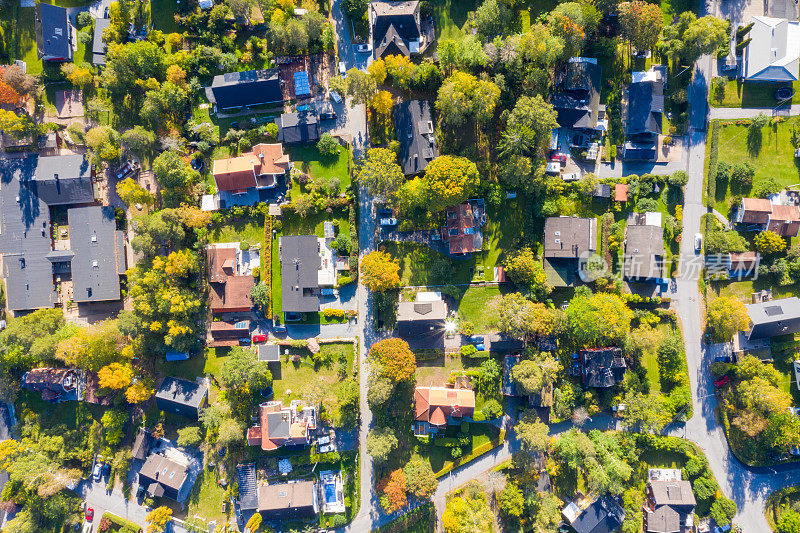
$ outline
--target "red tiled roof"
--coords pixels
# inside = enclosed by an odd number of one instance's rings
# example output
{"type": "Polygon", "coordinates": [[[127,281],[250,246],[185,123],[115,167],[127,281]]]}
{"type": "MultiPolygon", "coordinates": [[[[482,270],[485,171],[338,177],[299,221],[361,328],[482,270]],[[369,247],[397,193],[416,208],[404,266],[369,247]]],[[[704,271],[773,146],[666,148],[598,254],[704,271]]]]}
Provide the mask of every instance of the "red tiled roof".
{"type": "Polygon", "coordinates": [[[253,277],[249,275],[242,276],[229,276],[226,283],[209,283],[210,306],[213,313],[233,312],[240,311],[249,311],[252,307],[252,302],[250,292],[255,283],[253,277]]]}
{"type": "Polygon", "coordinates": [[[445,425],[448,416],[473,416],[475,404],[475,395],[472,389],[453,389],[442,387],[417,387],[414,392],[415,406],[415,420],[426,422],[435,425],[445,425]]]}
{"type": "Polygon", "coordinates": [[[615,193],[615,201],[623,202],[627,202],[628,196],[628,184],[616,184],[614,189],[615,193]]]}
{"type": "Polygon", "coordinates": [[[795,222],[800,221],[800,209],[798,206],[790,205],[772,205],[772,211],[771,220],[786,222],[795,222]]]}
{"type": "Polygon", "coordinates": [[[225,283],[229,276],[233,275],[233,268],[235,264],[236,256],[236,252],[235,248],[227,247],[209,246],[207,253],[208,269],[209,281],[216,283],[225,283]]]}

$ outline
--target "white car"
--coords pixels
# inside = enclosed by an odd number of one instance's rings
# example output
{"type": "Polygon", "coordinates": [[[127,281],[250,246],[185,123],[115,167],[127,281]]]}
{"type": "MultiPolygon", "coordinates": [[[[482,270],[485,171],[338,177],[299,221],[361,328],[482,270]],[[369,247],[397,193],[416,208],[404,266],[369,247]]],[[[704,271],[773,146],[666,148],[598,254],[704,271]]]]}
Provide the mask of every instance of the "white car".
{"type": "Polygon", "coordinates": [[[380,221],[380,225],[383,226],[393,226],[397,225],[397,219],[392,217],[393,218],[381,218],[380,221]]]}
{"type": "Polygon", "coordinates": [[[546,168],[545,173],[555,175],[560,174],[561,168],[561,163],[556,161],[550,161],[552,162],[548,162],[546,168]]]}
{"type": "Polygon", "coordinates": [[[340,75],[345,76],[346,76],[346,71],[347,71],[346,67],[345,62],[341,61],[338,64],[338,70],[340,75]]]}
{"type": "Polygon", "coordinates": [[[580,179],[580,174],[578,173],[566,173],[561,175],[562,180],[566,182],[576,181],[580,179]]]}
{"type": "Polygon", "coordinates": [[[332,90],[330,92],[330,96],[333,101],[338,104],[342,102],[342,98],[336,91],[332,90]]]}
{"type": "Polygon", "coordinates": [[[700,232],[695,235],[695,250],[696,252],[700,252],[702,248],[703,236],[700,232]]]}
{"type": "Polygon", "coordinates": [[[332,441],[331,440],[330,436],[326,435],[322,437],[319,437],[317,441],[318,445],[324,445],[328,444],[332,441]]]}
{"type": "Polygon", "coordinates": [[[327,444],[329,445],[324,445],[319,447],[319,452],[322,453],[326,453],[334,451],[334,449],[333,445],[327,444]]]}
{"type": "Polygon", "coordinates": [[[364,44],[359,44],[355,45],[355,48],[357,52],[369,52],[372,50],[372,46],[368,43],[364,44]]]}

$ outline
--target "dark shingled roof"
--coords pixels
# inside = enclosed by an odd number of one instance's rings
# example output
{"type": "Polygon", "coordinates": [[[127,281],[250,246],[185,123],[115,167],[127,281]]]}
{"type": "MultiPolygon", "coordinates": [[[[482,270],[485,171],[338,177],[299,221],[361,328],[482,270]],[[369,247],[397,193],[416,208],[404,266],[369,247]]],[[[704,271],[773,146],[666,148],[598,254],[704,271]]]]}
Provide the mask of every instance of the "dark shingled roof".
{"type": "Polygon", "coordinates": [[[281,141],[287,143],[300,143],[316,141],[320,138],[318,119],[317,114],[310,112],[295,112],[282,114],[280,118],[280,130],[282,137],[281,141]]]}
{"type": "Polygon", "coordinates": [[[295,481],[297,482],[268,485],[263,485],[257,488],[258,510],[267,512],[285,510],[299,510],[303,509],[313,513],[314,500],[315,498],[315,485],[313,481],[295,481]]]}
{"type": "Polygon", "coordinates": [[[583,379],[584,385],[588,387],[605,388],[611,387],[623,380],[625,371],[627,367],[620,348],[616,347],[603,348],[583,350],[578,353],[583,363],[583,379]]]}
{"type": "Polygon", "coordinates": [[[258,508],[258,494],[256,470],[254,462],[246,464],[240,464],[236,466],[237,479],[238,483],[240,508],[243,510],[254,510],[258,508]]]}
{"type": "Polygon", "coordinates": [[[132,458],[140,460],[145,460],[149,454],[150,450],[157,439],[154,438],[149,430],[143,427],[140,427],[135,438],[132,448],[132,458]]]}
{"type": "Polygon", "coordinates": [[[124,245],[121,250],[119,245],[125,242],[122,232],[117,230],[113,207],[90,206],[70,209],[68,213],[71,250],[75,253],[72,263],[72,275],[74,298],[75,302],[88,302],[118,300],[120,296],[119,274],[126,271],[124,245]]]}
{"type": "Polygon", "coordinates": [[[746,305],[747,310],[752,324],[752,328],[749,334],[749,339],[757,339],[796,333],[800,332],[800,297],[789,297],[746,305]]]}
{"type": "Polygon", "coordinates": [[[578,533],[611,533],[617,529],[624,521],[625,513],[623,509],[607,498],[600,498],[584,509],[582,513],[571,523],[571,527],[578,533]]]}
{"type": "Polygon", "coordinates": [[[664,81],[644,81],[630,84],[628,98],[628,113],[626,129],[627,135],[662,134],[662,118],[664,107],[664,81]]]}
{"type": "Polygon", "coordinates": [[[156,393],[155,397],[172,402],[178,403],[196,408],[200,406],[207,393],[206,387],[194,382],[178,378],[168,377],[163,380],[161,385],[156,393]]]}
{"type": "Polygon", "coordinates": [[[282,290],[282,312],[319,312],[319,297],[311,293],[318,289],[318,272],[321,266],[321,262],[319,254],[319,242],[317,237],[313,235],[294,235],[280,237],[280,251],[282,290]]]}
{"type": "Polygon", "coordinates": [[[21,158],[0,158],[0,252],[3,256],[3,269],[2,274],[6,281],[8,308],[15,311],[51,307],[57,302],[53,276],[53,262],[67,262],[75,254],[65,251],[54,252],[52,243],[49,205],[81,204],[93,202],[89,162],[81,155],[43,157],[29,155],[21,158]]]}
{"type": "Polygon", "coordinates": [[[36,3],[35,24],[38,58],[46,60],[72,60],[73,57],[71,27],[69,23],[67,12],[65,8],[45,3],[36,3]]]}
{"type": "Polygon", "coordinates": [[[93,39],[92,56],[92,64],[97,65],[104,65],[106,62],[106,57],[107,45],[102,40],[103,33],[110,24],[110,19],[104,18],[95,19],[95,23],[93,39]]]}
{"type": "Polygon", "coordinates": [[[179,491],[188,476],[188,467],[171,460],[164,456],[156,454],[151,454],[147,458],[139,473],[139,477],[143,476],[153,481],[148,490],[157,492],[150,493],[157,496],[159,491],[163,495],[163,488],[159,489],[152,486],[157,484],[179,491]]]}
{"type": "Polygon", "coordinates": [[[545,219],[544,236],[544,258],[577,258],[585,252],[592,252],[596,250],[596,237],[597,233],[596,224],[596,219],[592,218],[562,217],[550,217],[545,219]]]}
{"type": "Polygon", "coordinates": [[[410,100],[394,106],[394,117],[397,135],[400,145],[400,150],[398,156],[399,163],[405,175],[414,175],[423,172],[428,164],[438,155],[438,148],[436,144],[430,104],[427,100],[410,100]]]}
{"type": "Polygon", "coordinates": [[[675,509],[665,504],[654,511],[646,510],[647,533],[681,533],[680,519],[680,515],[675,509]]]}
{"type": "Polygon", "coordinates": [[[284,102],[281,87],[281,82],[278,69],[268,69],[228,73],[215,76],[210,87],[206,87],[206,94],[210,102],[215,103],[220,110],[262,104],[284,102]]]}
{"type": "Polygon", "coordinates": [[[623,277],[627,279],[657,279],[663,277],[663,227],[651,225],[628,225],[624,252],[623,277]]]}
{"type": "Polygon", "coordinates": [[[584,58],[573,58],[567,64],[560,87],[560,92],[553,94],[552,103],[557,113],[558,124],[563,127],[585,129],[596,129],[600,106],[600,99],[601,77],[602,68],[594,62],[589,61],[584,58]]]}
{"type": "Polygon", "coordinates": [[[374,24],[372,30],[374,52],[376,58],[391,55],[402,55],[407,57],[411,54],[407,42],[419,39],[421,32],[415,16],[419,8],[419,1],[378,1],[370,3],[370,15],[374,16],[374,24]]]}
{"type": "Polygon", "coordinates": [[[444,301],[439,300],[428,302],[402,302],[398,305],[397,318],[397,324],[399,337],[406,341],[412,349],[431,349],[444,347],[444,326],[447,313],[447,307],[444,301]]]}

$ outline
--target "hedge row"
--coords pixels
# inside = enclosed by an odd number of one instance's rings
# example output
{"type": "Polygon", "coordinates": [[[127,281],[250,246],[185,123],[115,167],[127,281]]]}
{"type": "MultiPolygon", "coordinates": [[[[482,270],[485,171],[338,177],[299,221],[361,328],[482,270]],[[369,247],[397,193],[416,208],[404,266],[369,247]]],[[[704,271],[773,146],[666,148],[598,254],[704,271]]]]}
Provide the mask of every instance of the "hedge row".
{"type": "Polygon", "coordinates": [[[709,162],[707,184],[707,207],[711,208],[715,207],[717,169],[718,157],[719,131],[719,125],[716,121],[712,121],[712,129],[711,138],[708,149],[709,149],[709,162]]]}

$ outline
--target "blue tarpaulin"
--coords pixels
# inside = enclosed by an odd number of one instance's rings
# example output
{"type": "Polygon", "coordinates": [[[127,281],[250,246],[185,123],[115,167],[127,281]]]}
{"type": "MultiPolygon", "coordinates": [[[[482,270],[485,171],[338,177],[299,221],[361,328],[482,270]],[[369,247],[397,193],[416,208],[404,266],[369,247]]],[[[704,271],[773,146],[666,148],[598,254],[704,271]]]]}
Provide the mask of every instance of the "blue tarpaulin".
{"type": "Polygon", "coordinates": [[[300,96],[307,96],[311,94],[308,73],[304,71],[294,73],[294,79],[295,95],[299,97],[300,96]]]}

